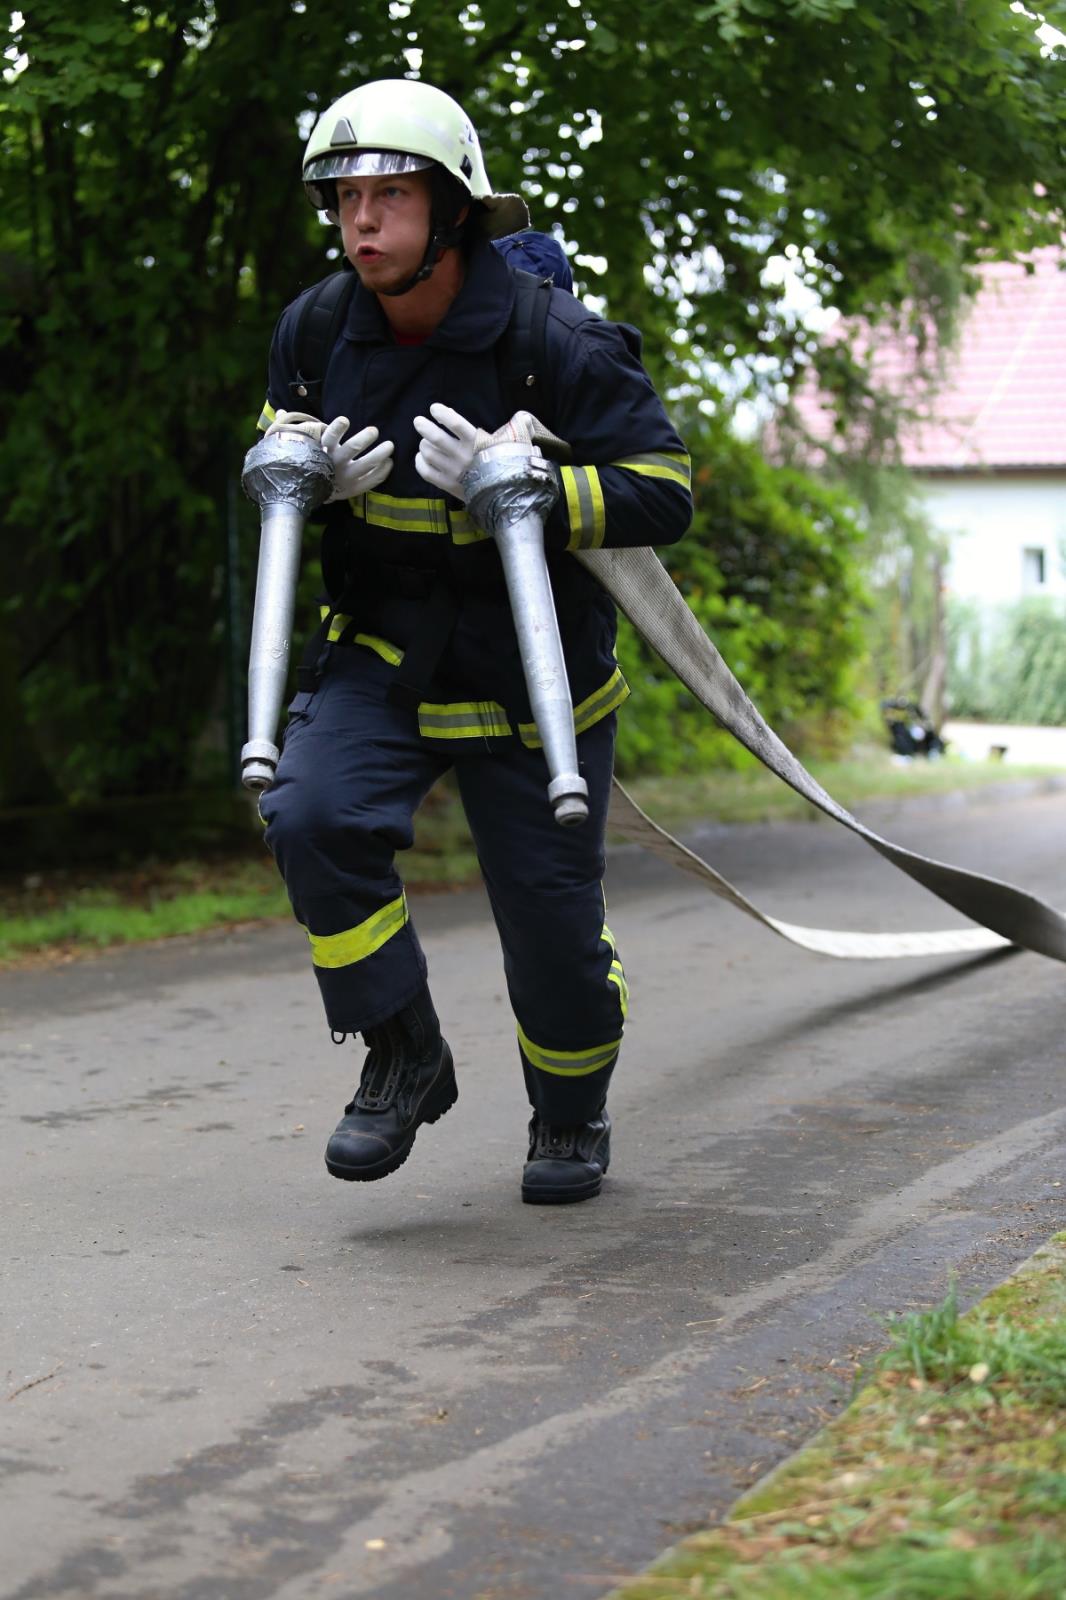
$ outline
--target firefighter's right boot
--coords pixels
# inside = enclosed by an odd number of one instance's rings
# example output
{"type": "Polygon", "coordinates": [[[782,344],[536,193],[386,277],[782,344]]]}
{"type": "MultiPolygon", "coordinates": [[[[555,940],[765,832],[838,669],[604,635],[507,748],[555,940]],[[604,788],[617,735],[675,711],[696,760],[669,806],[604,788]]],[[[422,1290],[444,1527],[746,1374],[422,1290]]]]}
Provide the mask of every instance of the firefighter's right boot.
{"type": "Polygon", "coordinates": [[[364,1031],[363,1038],[369,1049],[358,1089],[328,1143],[325,1155],[327,1169],[334,1177],[351,1181],[372,1181],[390,1174],[406,1160],[420,1124],[436,1122],[457,1100],[457,1089],[451,1052],[441,1033],[428,988],[424,987],[412,1002],[385,1022],[364,1031]]]}

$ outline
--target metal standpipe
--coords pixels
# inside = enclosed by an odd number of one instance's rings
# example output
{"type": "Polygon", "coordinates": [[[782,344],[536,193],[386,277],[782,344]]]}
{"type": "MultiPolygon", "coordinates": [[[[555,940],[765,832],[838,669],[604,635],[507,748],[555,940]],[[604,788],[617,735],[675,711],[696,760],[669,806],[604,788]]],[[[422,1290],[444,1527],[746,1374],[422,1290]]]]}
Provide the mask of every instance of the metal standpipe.
{"type": "Polygon", "coordinates": [[[558,824],[569,827],[584,822],[588,817],[587,784],[579,774],[571,697],[544,546],[544,522],[559,493],[554,469],[526,442],[488,444],[479,449],[462,482],[469,512],[480,527],[495,538],[502,562],[532,714],[545,752],[549,774],[548,797],[558,824]]]}
{"type": "Polygon", "coordinates": [[[329,498],[333,482],[333,466],[317,441],[300,432],[283,430],[266,436],[246,454],[241,486],[261,510],[261,535],[248,673],[248,739],[241,751],[241,780],[244,787],[255,792],[268,788],[274,779],[278,760],[277,731],[287,684],[303,527],[310,512],[329,498]]]}

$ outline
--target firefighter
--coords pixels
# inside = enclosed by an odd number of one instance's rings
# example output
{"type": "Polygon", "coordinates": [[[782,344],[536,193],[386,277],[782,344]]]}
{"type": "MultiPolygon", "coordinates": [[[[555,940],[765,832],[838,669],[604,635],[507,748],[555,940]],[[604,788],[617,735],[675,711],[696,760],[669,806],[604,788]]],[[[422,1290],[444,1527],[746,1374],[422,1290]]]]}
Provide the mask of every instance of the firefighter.
{"type": "MultiPolygon", "coordinates": [[[[387,1176],[406,1160],[420,1124],[436,1122],[457,1100],[455,1069],[427,986],[427,969],[394,860],[413,841],[412,816],[434,782],[453,769],[496,921],[532,1119],[520,1193],[527,1203],[579,1202],[598,1193],[609,1161],[608,1083],[619,1051],[627,1002],[626,980],[606,919],[601,880],[616,714],[629,691],[614,657],[616,615],[607,594],[568,552],[591,547],[675,542],[691,520],[688,456],[639,360],[639,335],[594,315],[562,289],[552,288],[541,357],[545,370],[529,374],[539,419],[570,444],[574,465],[558,468],[561,494],[544,533],[573,701],[580,767],[589,789],[589,821],[560,829],[545,798],[545,762],[532,721],[498,553],[464,509],[462,478],[472,459],[476,428],[494,431],[511,416],[500,364],[516,302],[516,278],[490,242],[529,223],[522,199],[492,192],[476,132],[458,103],[430,85],[402,80],[371,82],[343,96],[319,119],[306,148],[302,177],[311,202],[339,227],[344,254],[357,276],[345,322],[329,353],[321,385],[322,445],[336,469],[333,499],[324,512],[323,571],[330,604],[291,705],[276,780],[260,801],[268,839],[309,946],[333,1039],[361,1035],[368,1049],[357,1088],[325,1150],[329,1173],[363,1182],[387,1176]]],[[[271,348],[262,429],[277,427],[309,391],[299,348],[309,289],[282,313],[271,348]]]]}

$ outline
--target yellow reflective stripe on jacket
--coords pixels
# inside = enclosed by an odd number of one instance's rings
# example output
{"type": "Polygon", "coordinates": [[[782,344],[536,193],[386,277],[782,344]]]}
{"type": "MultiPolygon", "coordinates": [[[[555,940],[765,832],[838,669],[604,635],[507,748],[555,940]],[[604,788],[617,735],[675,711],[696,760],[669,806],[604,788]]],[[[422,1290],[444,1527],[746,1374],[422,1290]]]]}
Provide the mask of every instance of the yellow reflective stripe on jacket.
{"type": "Polygon", "coordinates": [[[565,495],[568,519],[571,531],[567,547],[569,551],[599,548],[603,542],[605,527],[605,508],[599,475],[595,467],[579,467],[561,466],[560,473],[565,495]]]}
{"type": "Polygon", "coordinates": [[[371,650],[387,663],[394,666],[400,665],[404,656],[404,652],[380,637],[358,632],[354,636],[353,642],[371,650]]]}
{"type": "MultiPolygon", "coordinates": [[[[493,700],[463,702],[421,702],[418,707],[419,732],[422,737],[445,739],[508,737],[515,731],[503,706],[493,700]]],[[[606,683],[574,707],[575,735],[584,732],[623,703],[631,692],[620,669],[616,667],[606,683]]],[[[371,650],[389,665],[399,666],[405,657],[403,650],[379,636],[357,632],[350,641],[371,650]]],[[[517,730],[523,745],[532,750],[543,747],[535,723],[520,723],[517,730]]],[[[346,613],[336,613],[327,635],[329,642],[337,642],[352,619],[346,613]]],[[[330,608],[320,605],[320,616],[324,620],[330,608]]]]}
{"type": "Polygon", "coordinates": [[[629,697],[631,690],[618,667],[600,690],[595,692],[574,708],[575,735],[582,733],[619,706],[629,697]]]}
{"type": "Polygon", "coordinates": [[[448,530],[448,511],[443,499],[393,496],[375,491],[371,491],[351,502],[354,512],[371,526],[404,532],[446,534],[448,530]]]}
{"type": "Polygon", "coordinates": [[[499,737],[511,735],[512,729],[503,707],[492,701],[436,703],[422,702],[418,708],[419,733],[424,737],[451,739],[499,737]]]}
{"type": "Polygon", "coordinates": [[[450,508],[444,498],[400,497],[371,491],[348,502],[354,515],[372,527],[401,532],[449,536],[456,545],[465,545],[484,540],[489,536],[476,526],[465,508],[450,508]]]}
{"type": "Polygon", "coordinates": [[[448,514],[452,541],[457,545],[461,546],[484,540],[491,537],[478,527],[464,508],[449,508],[448,514]]]}
{"type": "Polygon", "coordinates": [[[265,431],[276,418],[276,411],[267,399],[264,404],[256,425],[259,430],[265,431]]]}
{"type": "MultiPolygon", "coordinates": [[[[404,652],[388,641],[376,636],[364,633],[356,633],[353,637],[352,642],[369,648],[389,664],[396,666],[402,662],[404,652]]],[[[337,612],[334,617],[327,634],[327,642],[337,642],[353,619],[347,614],[337,612]]],[[[325,620],[329,613],[328,606],[320,605],[320,619],[325,620]]]]}
{"type": "Polygon", "coordinates": [[[642,475],[678,483],[687,490],[691,485],[691,463],[688,454],[657,452],[637,454],[612,462],[608,465],[642,475]]]}
{"type": "Polygon", "coordinates": [[[546,1049],[533,1043],[519,1024],[517,1030],[520,1047],[527,1060],[535,1069],[559,1076],[574,1077],[588,1075],[611,1065],[621,1045],[621,1039],[580,1051],[563,1051],[546,1049]]]}
{"type": "Polygon", "coordinates": [[[349,966],[367,958],[382,946],[409,921],[405,894],[399,897],[353,928],[331,935],[315,935],[305,928],[311,947],[313,963],[317,967],[333,969],[349,966]]]}
{"type": "MultiPolygon", "coordinates": [[[[605,716],[622,704],[631,692],[620,668],[616,667],[610,678],[598,689],[574,707],[574,719],[575,735],[586,731],[605,716]]],[[[523,744],[530,749],[542,748],[542,741],[535,723],[519,723],[518,732],[523,744]]]]}
{"type": "MultiPolygon", "coordinates": [[[[344,630],[352,621],[351,617],[343,613],[336,613],[328,631],[327,642],[337,642],[344,630]]],[[[329,607],[320,605],[320,619],[324,621],[329,614],[329,607]]]]}

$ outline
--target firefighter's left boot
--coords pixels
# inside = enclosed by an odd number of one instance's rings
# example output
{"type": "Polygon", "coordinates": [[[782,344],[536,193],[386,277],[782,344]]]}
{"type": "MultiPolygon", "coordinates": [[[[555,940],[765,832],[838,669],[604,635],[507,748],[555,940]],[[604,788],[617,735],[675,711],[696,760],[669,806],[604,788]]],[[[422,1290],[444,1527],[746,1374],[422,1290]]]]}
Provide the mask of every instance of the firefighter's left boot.
{"type": "Polygon", "coordinates": [[[457,1089],[451,1052],[442,1035],[427,987],[410,1004],[384,1022],[364,1032],[363,1037],[369,1049],[358,1088],[327,1145],[325,1160],[331,1176],[350,1181],[374,1181],[396,1170],[407,1159],[419,1125],[437,1121],[457,1101],[457,1089]]]}
{"type": "Polygon", "coordinates": [[[609,1164],[611,1121],[604,1107],[591,1120],[575,1125],[565,1125],[551,1122],[535,1113],[530,1123],[529,1151],[522,1182],[522,1201],[532,1204],[569,1204],[598,1195],[609,1164]]]}

